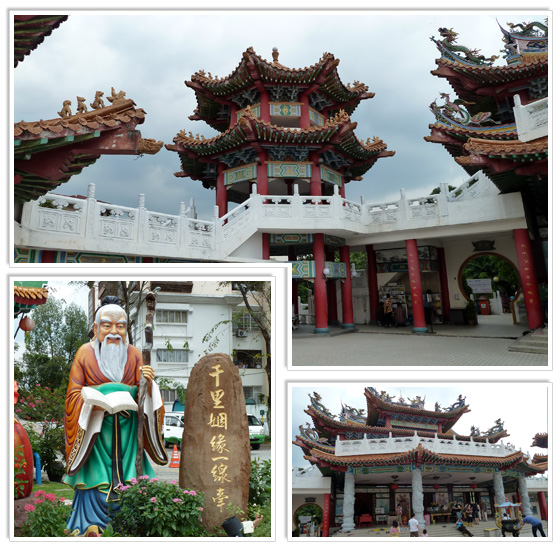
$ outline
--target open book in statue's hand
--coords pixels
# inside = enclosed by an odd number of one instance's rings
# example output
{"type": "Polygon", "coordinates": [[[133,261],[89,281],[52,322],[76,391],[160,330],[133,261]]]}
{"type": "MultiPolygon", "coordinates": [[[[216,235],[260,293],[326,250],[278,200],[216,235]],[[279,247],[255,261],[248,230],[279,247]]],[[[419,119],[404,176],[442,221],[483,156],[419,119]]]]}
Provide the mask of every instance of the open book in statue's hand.
{"type": "Polygon", "coordinates": [[[137,404],[129,393],[125,391],[118,391],[105,395],[93,387],[84,386],[81,391],[82,396],[84,400],[84,404],[100,407],[111,414],[115,414],[123,410],[132,410],[136,411],[139,408],[137,404]]]}

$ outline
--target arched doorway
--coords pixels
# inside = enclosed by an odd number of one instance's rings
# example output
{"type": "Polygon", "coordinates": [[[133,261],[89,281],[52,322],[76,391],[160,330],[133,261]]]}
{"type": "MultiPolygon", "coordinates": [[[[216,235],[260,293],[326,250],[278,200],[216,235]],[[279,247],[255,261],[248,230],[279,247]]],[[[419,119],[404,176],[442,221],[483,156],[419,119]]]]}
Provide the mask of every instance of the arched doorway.
{"type": "Polygon", "coordinates": [[[457,278],[460,290],[466,300],[470,301],[472,295],[474,294],[477,307],[477,313],[480,314],[480,305],[483,300],[491,300],[498,292],[502,300],[500,304],[495,304],[497,309],[503,314],[511,314],[514,310],[514,305],[519,296],[521,289],[521,281],[518,269],[507,257],[493,252],[480,252],[467,258],[460,267],[457,278]],[[467,281],[474,279],[485,279],[490,281],[491,292],[479,294],[475,294],[467,281]]]}
{"type": "Polygon", "coordinates": [[[297,532],[300,537],[313,536],[318,536],[317,529],[322,526],[323,512],[322,508],[317,503],[306,503],[298,508],[294,513],[293,520],[297,528],[297,532]]]}

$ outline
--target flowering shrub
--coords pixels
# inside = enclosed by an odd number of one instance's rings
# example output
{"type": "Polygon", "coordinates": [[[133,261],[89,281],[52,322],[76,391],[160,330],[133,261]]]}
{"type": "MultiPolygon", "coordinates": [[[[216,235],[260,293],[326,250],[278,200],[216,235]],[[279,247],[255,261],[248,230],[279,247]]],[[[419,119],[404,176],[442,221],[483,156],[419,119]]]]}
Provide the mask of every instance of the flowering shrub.
{"type": "Polygon", "coordinates": [[[61,389],[52,390],[39,384],[30,390],[19,389],[19,402],[15,404],[15,412],[18,417],[23,420],[38,422],[41,427],[39,435],[30,429],[28,433],[33,451],[39,453],[42,466],[48,473],[57,467],[56,462],[65,455],[64,432],[63,423],[65,400],[65,391],[61,389]]]}
{"type": "Polygon", "coordinates": [[[175,480],[170,483],[162,482],[148,476],[142,476],[138,479],[132,479],[130,485],[120,485],[115,488],[121,493],[121,499],[118,508],[110,509],[110,516],[109,523],[117,536],[134,537],[173,537],[202,536],[206,534],[201,525],[201,514],[203,510],[203,495],[192,490],[185,490],[179,487],[175,480]]]}
{"type": "Polygon", "coordinates": [[[270,502],[271,494],[271,460],[259,461],[255,459],[251,463],[251,469],[249,489],[249,504],[258,506],[265,505],[270,502]]]}
{"type": "Polygon", "coordinates": [[[65,497],[58,497],[51,493],[47,494],[42,489],[34,493],[35,500],[33,504],[28,504],[24,508],[28,513],[27,521],[23,526],[21,532],[22,536],[37,537],[59,537],[67,535],[66,523],[71,512],[71,507],[63,503],[65,497]]]}

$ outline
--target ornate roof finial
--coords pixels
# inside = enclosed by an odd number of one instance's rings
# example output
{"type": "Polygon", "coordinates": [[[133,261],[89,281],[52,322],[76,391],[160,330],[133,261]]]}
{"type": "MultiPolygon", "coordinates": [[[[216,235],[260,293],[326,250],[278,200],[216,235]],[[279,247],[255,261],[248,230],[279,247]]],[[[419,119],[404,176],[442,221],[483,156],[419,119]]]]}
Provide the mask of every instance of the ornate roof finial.
{"type": "Polygon", "coordinates": [[[279,54],[278,49],[277,47],[273,47],[272,52],[273,62],[278,62],[278,58],[279,54]]]}

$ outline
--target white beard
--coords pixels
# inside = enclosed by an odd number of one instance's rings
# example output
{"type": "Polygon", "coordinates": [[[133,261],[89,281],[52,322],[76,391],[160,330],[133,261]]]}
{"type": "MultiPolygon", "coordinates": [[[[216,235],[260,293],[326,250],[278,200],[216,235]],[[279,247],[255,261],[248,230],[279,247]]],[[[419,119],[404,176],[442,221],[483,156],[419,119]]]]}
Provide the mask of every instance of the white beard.
{"type": "Polygon", "coordinates": [[[94,349],[96,358],[101,371],[107,378],[113,382],[119,383],[122,379],[127,359],[127,345],[122,340],[119,335],[120,344],[107,344],[107,336],[101,343],[95,342],[94,349]]]}

